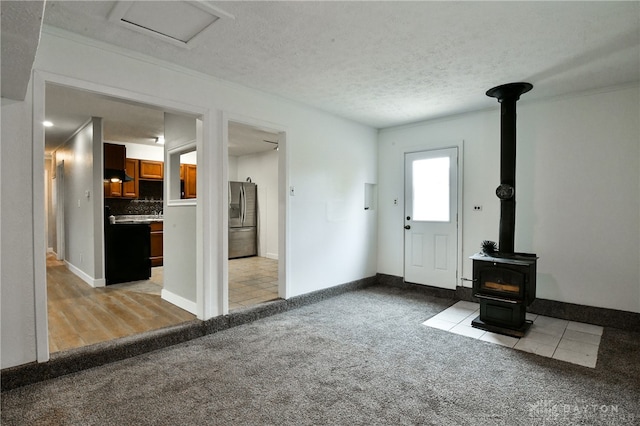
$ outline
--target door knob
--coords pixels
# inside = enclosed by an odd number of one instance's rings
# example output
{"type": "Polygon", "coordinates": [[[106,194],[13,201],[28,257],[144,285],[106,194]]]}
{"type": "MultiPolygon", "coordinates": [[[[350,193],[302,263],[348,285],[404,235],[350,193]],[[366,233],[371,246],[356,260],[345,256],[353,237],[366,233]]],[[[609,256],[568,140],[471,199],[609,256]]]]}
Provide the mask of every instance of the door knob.
{"type": "Polygon", "coordinates": [[[404,228],[408,230],[411,228],[410,225],[405,225],[404,228]]]}

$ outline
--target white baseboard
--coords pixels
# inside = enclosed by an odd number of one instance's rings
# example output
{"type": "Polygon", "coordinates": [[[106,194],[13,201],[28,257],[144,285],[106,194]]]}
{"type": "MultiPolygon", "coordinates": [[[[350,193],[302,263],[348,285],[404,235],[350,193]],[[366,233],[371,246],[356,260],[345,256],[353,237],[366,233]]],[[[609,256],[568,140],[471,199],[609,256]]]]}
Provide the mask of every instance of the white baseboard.
{"type": "Polygon", "coordinates": [[[279,258],[277,253],[266,253],[266,255],[265,257],[270,259],[277,260],[279,258]]]}
{"type": "Polygon", "coordinates": [[[47,248],[47,253],[51,253],[55,254],[54,248],[50,247],[47,248]]]}
{"type": "Polygon", "coordinates": [[[176,294],[169,291],[165,289],[162,289],[161,298],[197,316],[197,305],[196,303],[176,294]]]}
{"type": "Polygon", "coordinates": [[[92,287],[103,287],[107,284],[105,279],[96,279],[90,276],[72,264],[65,260],[65,264],[67,268],[75,275],[88,284],[92,287]]]}

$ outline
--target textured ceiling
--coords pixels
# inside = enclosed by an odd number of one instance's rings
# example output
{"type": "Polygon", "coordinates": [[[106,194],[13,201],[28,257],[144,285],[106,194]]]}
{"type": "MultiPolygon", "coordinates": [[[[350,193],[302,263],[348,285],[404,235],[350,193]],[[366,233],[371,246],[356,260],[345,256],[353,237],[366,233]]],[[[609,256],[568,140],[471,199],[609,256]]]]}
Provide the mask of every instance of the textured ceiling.
{"type": "Polygon", "coordinates": [[[91,117],[103,117],[103,136],[105,140],[115,142],[130,142],[146,144],[154,144],[157,137],[164,135],[164,111],[159,109],[133,103],[126,103],[120,100],[62,86],[47,84],[45,96],[45,118],[53,123],[55,127],[45,128],[45,151],[51,151],[63,143],[83,124],[91,117]]]}
{"type": "Polygon", "coordinates": [[[2,0],[0,4],[1,18],[1,51],[2,57],[0,74],[2,75],[1,88],[2,97],[20,101],[24,100],[31,74],[31,70],[35,57],[40,35],[41,24],[44,10],[44,1],[31,1],[27,2],[2,0]]]}
{"type": "MultiPolygon", "coordinates": [[[[488,88],[508,82],[529,81],[535,86],[526,101],[640,81],[640,2],[364,2],[268,2],[205,2],[226,12],[189,49],[140,32],[133,31],[108,19],[117,1],[47,1],[43,20],[47,28],[55,27],[312,106],[378,128],[397,125],[495,106],[495,100],[483,95],[488,88]]],[[[47,130],[47,148],[65,139],[91,115],[104,117],[106,139],[147,143],[162,132],[162,111],[144,106],[120,103],[95,95],[66,92],[64,88],[47,87],[46,115],[59,127],[47,130]]],[[[38,38],[42,2],[2,2],[2,97],[20,99],[25,89],[38,38]]],[[[147,2],[160,14],[169,2],[147,2]]],[[[159,16],[158,22],[172,22],[159,16]]]]}
{"type": "MultiPolygon", "coordinates": [[[[220,19],[191,50],[122,27],[106,19],[116,2],[67,2],[51,1],[46,3],[45,24],[74,32],[325,110],[377,128],[381,128],[493,106],[496,100],[485,97],[484,92],[495,85],[516,81],[528,81],[535,85],[527,100],[639,81],[640,73],[640,2],[344,2],[207,2],[233,15],[235,19],[220,19]]],[[[161,9],[164,2],[156,2],[155,8],[161,9]]]]}
{"type": "MultiPolygon", "coordinates": [[[[45,152],[51,152],[65,142],[80,126],[88,121],[90,117],[103,117],[103,139],[110,142],[125,142],[152,145],[156,145],[155,141],[157,137],[164,135],[164,110],[150,106],[136,103],[62,86],[47,83],[45,97],[45,109],[46,119],[54,123],[54,127],[45,128],[45,152]]],[[[273,149],[278,145],[270,142],[279,142],[279,135],[266,130],[230,121],[228,131],[229,155],[236,156],[248,155],[273,149]]]]}

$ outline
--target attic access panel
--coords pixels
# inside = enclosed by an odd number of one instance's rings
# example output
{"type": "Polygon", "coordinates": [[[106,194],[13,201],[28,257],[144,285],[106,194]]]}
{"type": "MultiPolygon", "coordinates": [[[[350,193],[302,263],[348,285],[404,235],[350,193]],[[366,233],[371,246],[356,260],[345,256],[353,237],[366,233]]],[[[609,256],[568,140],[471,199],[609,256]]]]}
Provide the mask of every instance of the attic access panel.
{"type": "Polygon", "coordinates": [[[143,34],[149,35],[181,47],[191,48],[220,18],[228,18],[235,19],[234,16],[220,9],[200,1],[138,1],[134,2],[118,1],[110,13],[108,20],[143,34]]]}

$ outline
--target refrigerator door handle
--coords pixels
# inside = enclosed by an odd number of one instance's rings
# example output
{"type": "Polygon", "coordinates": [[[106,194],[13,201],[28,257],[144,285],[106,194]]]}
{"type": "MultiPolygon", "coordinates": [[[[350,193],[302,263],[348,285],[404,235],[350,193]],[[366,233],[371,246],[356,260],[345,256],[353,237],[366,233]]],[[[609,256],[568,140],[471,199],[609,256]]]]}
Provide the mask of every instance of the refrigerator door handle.
{"type": "Polygon", "coordinates": [[[241,216],[242,226],[245,226],[246,214],[246,195],[244,185],[241,186],[241,191],[240,195],[241,199],[241,210],[242,208],[241,216]]]}

